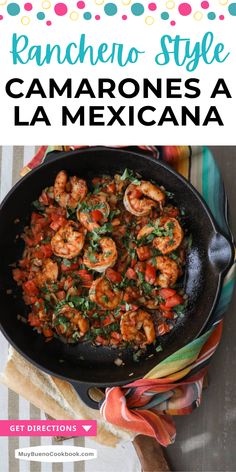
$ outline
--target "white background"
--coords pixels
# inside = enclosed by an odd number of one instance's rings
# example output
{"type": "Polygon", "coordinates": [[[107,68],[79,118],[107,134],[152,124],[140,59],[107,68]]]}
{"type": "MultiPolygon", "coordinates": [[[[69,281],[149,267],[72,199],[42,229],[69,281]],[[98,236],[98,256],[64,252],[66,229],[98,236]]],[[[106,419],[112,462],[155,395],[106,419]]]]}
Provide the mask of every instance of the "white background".
{"type": "MultiPolygon", "coordinates": [[[[227,15],[224,21],[203,19],[199,22],[189,17],[176,17],[177,24],[172,28],[169,23],[157,18],[153,26],[146,26],[143,17],[134,17],[125,22],[116,17],[105,17],[104,13],[100,21],[86,21],[82,19],[74,22],[65,17],[53,17],[53,25],[48,27],[42,22],[35,20],[28,26],[22,26],[18,17],[1,22],[0,63],[1,76],[0,85],[0,144],[28,144],[32,145],[45,144],[175,144],[236,144],[236,137],[234,121],[236,84],[235,77],[236,48],[235,44],[236,18],[227,15]],[[201,116],[203,121],[211,105],[217,106],[225,126],[220,128],[216,122],[204,127],[197,127],[189,122],[187,127],[176,127],[169,123],[162,126],[145,127],[136,122],[134,127],[122,127],[117,123],[111,127],[81,127],[77,124],[71,124],[66,127],[61,127],[61,109],[63,105],[68,106],[73,114],[81,105],[110,106],[117,108],[122,105],[133,105],[138,109],[143,106],[153,106],[157,108],[155,116],[158,122],[165,106],[171,105],[176,115],[177,120],[181,123],[180,105],[186,105],[193,112],[195,106],[201,105],[201,116]],[[53,64],[37,67],[33,61],[26,65],[12,65],[11,44],[13,32],[29,35],[30,45],[41,45],[43,49],[46,43],[60,44],[63,50],[69,42],[79,43],[81,33],[86,33],[86,45],[93,45],[95,50],[104,41],[111,45],[115,43],[124,43],[126,51],[132,46],[147,52],[139,58],[138,63],[121,68],[116,64],[98,64],[92,67],[89,63],[73,65],[57,65],[54,59],[53,64]],[[127,100],[122,98],[93,100],[87,97],[79,99],[60,97],[52,99],[42,99],[37,95],[28,99],[10,99],[5,92],[5,83],[13,77],[19,77],[25,81],[23,86],[18,87],[21,92],[26,93],[33,78],[39,77],[47,95],[48,91],[48,78],[53,77],[61,87],[67,78],[72,77],[75,92],[82,78],[88,77],[96,93],[97,78],[102,77],[112,78],[117,82],[128,77],[137,79],[141,84],[144,76],[155,83],[156,78],[163,78],[163,99],[157,99],[152,93],[149,99],[138,98],[127,100]],[[202,60],[195,72],[187,72],[185,67],[177,67],[173,62],[163,67],[156,65],[154,60],[156,53],[161,52],[160,38],[163,34],[180,35],[185,38],[190,38],[192,48],[208,30],[215,34],[215,43],[224,42],[226,52],[230,52],[229,58],[222,64],[214,62],[211,66],[204,64],[202,60]],[[201,97],[194,99],[165,99],[165,79],[167,78],[181,78],[183,82],[188,78],[195,77],[200,79],[201,97]],[[30,121],[37,105],[43,105],[53,126],[47,127],[41,122],[33,126],[14,127],[13,107],[17,105],[21,107],[21,120],[30,121]],[[225,78],[233,99],[228,99],[221,95],[214,100],[209,98],[219,77],[225,78]]],[[[111,117],[110,113],[105,114],[105,120],[111,117]]],[[[127,113],[121,115],[126,121],[127,113]]],[[[145,117],[153,117],[150,112],[145,117]]],[[[92,5],[89,11],[94,11],[92,5]]],[[[184,94],[184,84],[182,88],[184,94]]]]}

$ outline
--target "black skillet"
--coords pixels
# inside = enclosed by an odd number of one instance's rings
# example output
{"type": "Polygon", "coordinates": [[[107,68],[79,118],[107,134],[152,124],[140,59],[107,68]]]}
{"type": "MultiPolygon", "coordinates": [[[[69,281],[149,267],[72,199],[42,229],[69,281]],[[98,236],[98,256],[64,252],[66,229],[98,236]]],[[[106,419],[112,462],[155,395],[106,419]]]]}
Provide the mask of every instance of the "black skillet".
{"type": "Polygon", "coordinates": [[[227,236],[218,227],[210,211],[199,194],[190,183],[162,162],[149,157],[128,151],[98,147],[60,154],[37,168],[21,179],[6,196],[0,207],[0,322],[3,333],[16,350],[36,366],[48,373],[71,382],[89,406],[96,406],[86,395],[89,386],[105,387],[125,384],[142,377],[162,360],[197,337],[207,322],[215,306],[221,285],[223,275],[230,266],[233,255],[232,245],[227,236]],[[186,211],[188,231],[192,234],[192,247],[188,256],[185,283],[185,289],[189,300],[185,317],[173,331],[162,339],[162,351],[157,353],[154,347],[149,347],[146,354],[139,363],[134,362],[131,349],[121,351],[125,366],[117,367],[114,363],[119,351],[105,347],[95,347],[88,343],[66,344],[56,339],[47,343],[42,335],[37,334],[31,327],[17,319],[17,314],[27,317],[27,309],[22,301],[20,289],[14,283],[9,265],[20,258],[23,248],[23,243],[20,238],[14,240],[29,220],[29,216],[32,210],[31,203],[37,199],[43,188],[52,185],[59,170],[64,169],[71,175],[75,174],[88,179],[102,173],[113,174],[118,171],[122,172],[127,167],[137,172],[146,180],[154,179],[159,185],[164,185],[167,190],[174,193],[177,205],[186,211]],[[8,289],[13,289],[14,296],[6,294],[8,289]],[[19,223],[14,222],[19,219],[19,223]]]}

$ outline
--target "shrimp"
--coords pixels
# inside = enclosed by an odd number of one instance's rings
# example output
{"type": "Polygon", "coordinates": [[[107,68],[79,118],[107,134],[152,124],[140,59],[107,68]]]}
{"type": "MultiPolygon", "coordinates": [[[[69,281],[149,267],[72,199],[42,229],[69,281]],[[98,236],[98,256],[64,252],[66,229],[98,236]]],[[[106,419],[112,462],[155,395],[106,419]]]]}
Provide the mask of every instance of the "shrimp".
{"type": "Polygon", "coordinates": [[[88,231],[92,231],[96,229],[100,228],[100,226],[107,222],[110,211],[110,207],[106,200],[106,197],[103,195],[92,195],[85,200],[82,205],[82,209],[77,211],[77,218],[81,223],[88,231]]]}
{"type": "Polygon", "coordinates": [[[36,280],[36,285],[40,287],[44,285],[48,282],[55,282],[58,278],[58,265],[57,263],[52,261],[50,258],[46,258],[43,262],[42,268],[41,271],[36,273],[35,282],[36,280]]]}
{"type": "Polygon", "coordinates": [[[179,269],[177,263],[172,259],[166,256],[157,256],[155,259],[156,267],[160,272],[160,273],[157,277],[155,284],[156,285],[164,288],[169,287],[175,284],[179,276],[179,269]]]}
{"type": "Polygon", "coordinates": [[[158,249],[161,253],[165,255],[177,249],[180,245],[184,237],[184,233],[177,219],[169,217],[161,217],[152,224],[145,225],[138,233],[137,238],[139,240],[143,238],[146,238],[153,233],[157,235],[153,240],[152,245],[153,243],[154,248],[158,249]]]}
{"type": "Polygon", "coordinates": [[[135,185],[131,183],[127,188],[124,195],[124,205],[127,211],[134,215],[139,217],[147,215],[151,212],[152,208],[157,206],[159,203],[159,206],[163,206],[165,202],[165,193],[160,188],[153,184],[149,182],[145,181],[141,181],[139,185],[135,185]]]}
{"type": "Polygon", "coordinates": [[[91,287],[89,293],[90,300],[94,302],[99,305],[103,309],[108,310],[112,310],[116,308],[120,304],[122,297],[122,293],[118,288],[113,288],[109,280],[103,277],[100,277],[93,282],[91,287]]]}
{"type": "Polygon", "coordinates": [[[89,329],[89,324],[88,320],[84,318],[80,312],[76,309],[67,304],[64,304],[57,313],[53,315],[53,321],[55,325],[56,330],[58,334],[67,336],[68,337],[75,332],[78,332],[79,337],[84,336],[89,329]],[[60,319],[59,317],[64,317],[68,320],[64,320],[63,323],[59,323],[60,319]]]}
{"type": "Polygon", "coordinates": [[[99,240],[98,244],[99,244],[101,251],[100,253],[92,249],[92,247],[88,247],[84,253],[83,262],[88,268],[96,271],[101,273],[105,271],[109,267],[113,267],[117,259],[118,253],[117,255],[117,250],[115,242],[110,238],[104,237],[99,240]]]}
{"type": "Polygon", "coordinates": [[[123,340],[126,341],[133,342],[143,347],[147,344],[153,343],[156,337],[154,325],[151,315],[142,309],[138,309],[137,311],[129,311],[122,315],[120,323],[120,327],[123,340]]]}
{"type": "Polygon", "coordinates": [[[61,227],[51,239],[51,245],[53,253],[57,256],[69,259],[76,257],[81,251],[84,245],[85,240],[86,230],[82,226],[75,222],[70,219],[67,224],[61,227]]]}
{"type": "Polygon", "coordinates": [[[76,208],[79,202],[85,199],[88,191],[86,181],[75,176],[71,177],[68,184],[68,177],[66,172],[62,170],[57,175],[54,184],[54,197],[60,206],[64,208],[68,207],[71,208],[76,208]],[[68,192],[68,186],[70,190],[68,192]]]}

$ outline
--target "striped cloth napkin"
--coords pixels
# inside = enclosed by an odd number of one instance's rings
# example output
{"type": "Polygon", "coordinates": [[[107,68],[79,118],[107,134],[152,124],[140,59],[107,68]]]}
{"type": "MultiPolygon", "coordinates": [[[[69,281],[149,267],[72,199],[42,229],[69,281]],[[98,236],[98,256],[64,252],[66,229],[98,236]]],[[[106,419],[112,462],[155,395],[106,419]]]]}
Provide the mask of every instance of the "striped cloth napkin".
{"type": "MultiPolygon", "coordinates": [[[[154,437],[162,446],[167,446],[174,442],[176,431],[172,416],[189,414],[200,405],[203,382],[211,359],[221,339],[223,324],[223,316],[231,300],[234,285],[236,264],[235,263],[225,277],[220,297],[217,305],[201,336],[167,358],[150,371],[144,378],[121,387],[106,388],[105,399],[101,402],[100,411],[106,421],[110,423],[134,432],[154,437]]],[[[202,195],[212,212],[220,228],[227,234],[232,237],[227,220],[227,201],[222,180],[218,168],[210,151],[205,147],[190,148],[186,146],[166,146],[160,149],[160,157],[191,182],[202,195]]],[[[46,155],[53,150],[62,151],[70,151],[81,146],[41,146],[32,160],[22,171],[22,176],[43,162],[46,155]]],[[[157,148],[153,146],[144,146],[140,148],[151,153],[158,159],[157,148]]]]}

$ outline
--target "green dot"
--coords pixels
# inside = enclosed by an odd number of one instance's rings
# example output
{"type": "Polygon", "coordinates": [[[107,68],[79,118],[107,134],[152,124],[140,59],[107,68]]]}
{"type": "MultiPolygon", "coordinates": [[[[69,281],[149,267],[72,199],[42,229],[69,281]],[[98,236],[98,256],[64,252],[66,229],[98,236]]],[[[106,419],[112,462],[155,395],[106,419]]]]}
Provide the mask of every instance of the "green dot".
{"type": "Polygon", "coordinates": [[[106,15],[111,16],[112,16],[116,15],[117,11],[118,10],[116,5],[113,3],[109,3],[104,6],[104,11],[106,15]]]}
{"type": "Polygon", "coordinates": [[[45,15],[44,12],[38,12],[37,15],[37,19],[40,20],[44,20],[45,19],[45,15]]]}
{"type": "Polygon", "coordinates": [[[131,6],[131,10],[133,14],[133,15],[137,16],[141,16],[144,12],[144,8],[142,4],[140,3],[135,3],[131,6]]]}
{"type": "Polygon", "coordinates": [[[214,20],[216,18],[216,14],[213,12],[209,12],[208,15],[207,14],[209,20],[214,20]]]}
{"type": "Polygon", "coordinates": [[[169,18],[169,13],[167,12],[162,12],[161,15],[161,19],[166,20],[170,19],[169,18]]]}
{"type": "Polygon", "coordinates": [[[236,3],[232,3],[228,6],[228,10],[230,14],[230,15],[235,16],[236,16],[236,3]]]}
{"type": "Polygon", "coordinates": [[[10,16],[17,16],[20,12],[20,6],[16,3],[10,3],[7,7],[7,11],[10,16]]]}
{"type": "Polygon", "coordinates": [[[90,20],[92,18],[92,14],[89,12],[85,12],[83,15],[84,19],[86,20],[90,20]]]}

